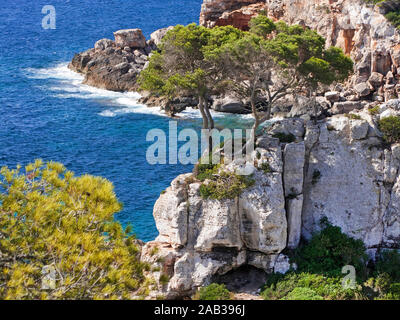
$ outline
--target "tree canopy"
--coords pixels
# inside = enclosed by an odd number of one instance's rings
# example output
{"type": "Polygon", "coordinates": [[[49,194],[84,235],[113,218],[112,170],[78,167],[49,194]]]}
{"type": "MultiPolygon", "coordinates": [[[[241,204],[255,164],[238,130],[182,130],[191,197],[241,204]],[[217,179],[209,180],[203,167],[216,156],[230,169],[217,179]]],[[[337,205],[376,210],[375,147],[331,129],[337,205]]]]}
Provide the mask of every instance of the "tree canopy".
{"type": "Polygon", "coordinates": [[[217,27],[210,29],[192,24],[185,26],[180,25],[169,31],[162,41],[159,52],[152,54],[148,68],[141,73],[139,80],[142,89],[161,95],[172,97],[179,95],[196,95],[199,99],[199,107],[203,120],[203,129],[213,129],[214,123],[209,109],[208,100],[209,95],[233,91],[244,100],[249,101],[255,121],[253,128],[253,137],[258,126],[270,117],[272,108],[277,101],[288,95],[304,94],[312,98],[320,86],[329,85],[337,81],[344,81],[353,70],[353,62],[339,48],[333,47],[326,49],[325,39],[315,31],[299,25],[288,26],[283,20],[275,23],[265,15],[261,13],[250,21],[250,32],[243,32],[231,26],[217,27]]]}
{"type": "Polygon", "coordinates": [[[142,266],[138,258],[138,249],[133,236],[127,235],[131,230],[123,230],[122,226],[113,219],[114,214],[122,209],[114,193],[112,184],[107,179],[85,175],[77,178],[61,164],[52,162],[46,164],[38,160],[23,170],[19,165],[16,169],[2,168],[0,174],[0,299],[129,299],[133,291],[139,288],[143,279],[142,266]]]}

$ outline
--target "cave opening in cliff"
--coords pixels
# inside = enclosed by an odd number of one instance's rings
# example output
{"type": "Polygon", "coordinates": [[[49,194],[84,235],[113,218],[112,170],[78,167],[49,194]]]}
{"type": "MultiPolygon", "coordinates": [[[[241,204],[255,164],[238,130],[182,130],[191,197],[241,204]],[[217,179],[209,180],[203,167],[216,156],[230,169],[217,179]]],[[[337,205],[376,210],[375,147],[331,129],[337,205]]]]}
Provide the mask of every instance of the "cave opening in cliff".
{"type": "Polygon", "coordinates": [[[268,276],[264,270],[254,267],[250,265],[244,265],[240,267],[230,271],[223,275],[215,275],[212,280],[212,282],[223,284],[232,292],[237,293],[253,294],[257,293],[260,288],[264,285],[266,281],[268,276]]]}

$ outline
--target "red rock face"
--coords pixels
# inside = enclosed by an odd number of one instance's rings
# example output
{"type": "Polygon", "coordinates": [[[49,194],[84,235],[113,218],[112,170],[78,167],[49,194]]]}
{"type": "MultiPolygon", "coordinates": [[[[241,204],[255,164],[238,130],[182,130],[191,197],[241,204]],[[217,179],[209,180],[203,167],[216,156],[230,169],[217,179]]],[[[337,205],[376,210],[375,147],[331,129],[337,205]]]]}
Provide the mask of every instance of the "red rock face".
{"type": "MultiPolygon", "coordinates": [[[[203,3],[200,16],[200,25],[208,27],[213,27],[216,25],[216,21],[220,19],[223,14],[228,14],[253,4],[256,4],[261,2],[265,4],[265,1],[259,0],[204,0],[203,3]]],[[[242,19],[242,24],[245,23],[243,16],[236,12],[234,15],[238,20],[242,19]]],[[[221,19],[223,20],[227,20],[231,19],[232,24],[236,24],[234,17],[227,17],[227,19],[221,19]]],[[[220,21],[221,25],[224,25],[222,21],[220,21]]],[[[227,21],[225,25],[228,25],[227,21]]]]}
{"type": "Polygon", "coordinates": [[[225,13],[220,17],[215,22],[217,26],[222,26],[231,25],[239,29],[247,31],[249,28],[249,22],[251,18],[257,15],[261,10],[265,10],[265,2],[259,3],[244,7],[240,9],[225,13]]]}

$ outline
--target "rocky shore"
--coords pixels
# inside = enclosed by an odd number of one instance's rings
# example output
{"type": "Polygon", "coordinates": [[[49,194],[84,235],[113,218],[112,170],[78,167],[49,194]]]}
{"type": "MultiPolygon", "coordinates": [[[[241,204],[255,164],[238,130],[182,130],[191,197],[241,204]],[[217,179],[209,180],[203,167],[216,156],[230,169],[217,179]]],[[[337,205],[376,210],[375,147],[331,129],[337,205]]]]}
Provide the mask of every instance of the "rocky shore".
{"type": "MultiPolygon", "coordinates": [[[[210,28],[216,25],[233,25],[241,29],[247,30],[249,20],[263,9],[272,20],[283,20],[291,24],[299,24],[316,30],[327,39],[327,46],[335,45],[342,48],[355,62],[355,73],[347,83],[326,89],[316,99],[320,109],[320,117],[349,112],[355,109],[361,109],[369,103],[380,103],[398,97],[400,89],[400,33],[383,17],[388,8],[371,5],[362,0],[341,0],[333,3],[327,0],[297,1],[293,3],[288,0],[269,0],[265,1],[249,0],[234,1],[226,0],[208,0],[203,3],[199,23],[210,28]]],[[[98,41],[93,48],[76,55],[68,67],[85,75],[84,83],[104,89],[118,91],[138,91],[136,80],[139,74],[146,66],[152,51],[156,49],[169,28],[155,31],[147,41],[140,29],[120,30],[114,33],[115,40],[103,39],[98,41]]],[[[141,92],[143,97],[140,102],[150,106],[159,106],[172,116],[188,107],[196,107],[198,101],[190,97],[183,97],[170,101],[164,98],[151,96],[148,92],[141,92]]],[[[209,102],[212,109],[223,112],[249,114],[248,102],[233,96],[211,97],[209,102]]],[[[287,117],[300,116],[308,117],[310,102],[301,97],[297,99],[287,99],[275,107],[273,111],[275,115],[287,117]]]]}

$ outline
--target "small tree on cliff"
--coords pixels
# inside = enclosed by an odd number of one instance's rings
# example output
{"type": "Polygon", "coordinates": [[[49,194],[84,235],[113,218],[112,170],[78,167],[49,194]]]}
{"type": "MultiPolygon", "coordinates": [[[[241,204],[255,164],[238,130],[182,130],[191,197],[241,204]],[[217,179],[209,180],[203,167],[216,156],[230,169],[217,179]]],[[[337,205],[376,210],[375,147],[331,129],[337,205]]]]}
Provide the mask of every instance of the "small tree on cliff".
{"type": "Polygon", "coordinates": [[[121,210],[121,205],[117,200],[110,182],[102,178],[89,176],[75,177],[72,172],[66,170],[61,164],[50,162],[45,165],[39,160],[32,164],[28,165],[23,174],[20,167],[14,170],[5,167],[1,169],[0,178],[0,299],[130,299],[132,291],[139,288],[143,280],[142,265],[138,258],[138,249],[133,238],[127,235],[128,230],[124,231],[119,223],[114,221],[113,214],[121,210]]]}
{"type": "Polygon", "coordinates": [[[218,85],[224,77],[222,70],[215,65],[212,58],[216,55],[224,43],[234,41],[242,36],[242,32],[239,30],[230,26],[210,29],[197,25],[193,23],[186,26],[179,25],[170,30],[163,39],[160,48],[160,52],[153,55],[150,60],[148,68],[143,71],[139,78],[139,83],[142,89],[171,98],[184,95],[192,95],[198,97],[199,102],[198,107],[202,116],[204,129],[214,129],[214,122],[209,109],[208,98],[211,92],[222,90],[218,85]]]}
{"type": "Polygon", "coordinates": [[[259,125],[270,118],[272,108],[277,101],[286,96],[307,92],[311,97],[320,85],[328,85],[346,79],[353,69],[353,64],[350,58],[344,55],[341,49],[333,47],[325,50],[325,39],[314,31],[302,27],[298,25],[289,26],[282,22],[275,24],[263,14],[250,21],[251,30],[257,34],[248,33],[242,38],[237,41],[226,43],[220,52],[220,64],[224,64],[229,72],[230,83],[233,90],[243,97],[249,99],[255,121],[252,133],[254,137],[259,125]]]}

